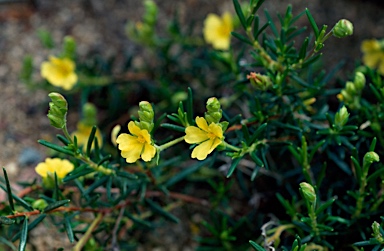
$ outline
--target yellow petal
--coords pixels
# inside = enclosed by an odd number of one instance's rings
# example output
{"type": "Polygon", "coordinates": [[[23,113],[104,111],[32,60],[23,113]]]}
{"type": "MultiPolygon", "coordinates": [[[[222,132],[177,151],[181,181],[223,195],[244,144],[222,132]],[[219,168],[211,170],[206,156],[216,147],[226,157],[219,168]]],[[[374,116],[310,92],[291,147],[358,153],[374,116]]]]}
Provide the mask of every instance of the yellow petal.
{"type": "Polygon", "coordinates": [[[221,126],[217,125],[219,124],[211,123],[209,126],[209,132],[213,133],[214,135],[220,139],[223,138],[223,132],[221,126]]]}
{"type": "Polygon", "coordinates": [[[48,169],[47,164],[43,162],[44,163],[39,163],[36,167],[35,169],[36,173],[40,175],[40,176],[44,178],[47,177],[47,173],[48,169]]]}
{"type": "Polygon", "coordinates": [[[123,151],[128,151],[135,147],[137,147],[135,146],[140,143],[137,141],[137,137],[124,133],[119,135],[116,141],[118,145],[118,148],[123,151]]]}
{"type": "Polygon", "coordinates": [[[196,117],[196,119],[195,120],[198,127],[206,132],[208,132],[208,125],[205,119],[206,118],[200,117],[196,117]]]}
{"type": "Polygon", "coordinates": [[[122,151],[121,154],[123,158],[126,158],[126,162],[129,163],[133,163],[137,161],[140,157],[140,155],[143,149],[144,145],[145,144],[141,144],[137,143],[139,144],[135,144],[132,148],[127,151],[122,151]]]}
{"type": "Polygon", "coordinates": [[[74,167],[74,165],[69,161],[64,159],[59,161],[61,163],[56,166],[61,168],[56,168],[56,171],[55,169],[56,174],[59,179],[63,179],[66,175],[72,171],[73,171],[74,167]]]}
{"type": "Polygon", "coordinates": [[[141,136],[145,139],[146,143],[151,144],[151,137],[149,133],[146,129],[142,129],[140,132],[141,136]]]}
{"type": "Polygon", "coordinates": [[[128,125],[128,129],[131,134],[137,136],[141,134],[141,129],[134,123],[136,122],[130,121],[128,125]]]}
{"type": "Polygon", "coordinates": [[[145,144],[144,147],[143,151],[141,155],[141,157],[144,161],[148,162],[149,161],[155,156],[156,152],[156,148],[153,146],[149,144],[145,144]]]}
{"type": "Polygon", "coordinates": [[[193,151],[191,156],[192,158],[196,158],[199,160],[204,160],[207,156],[209,154],[221,143],[221,140],[217,139],[213,139],[215,140],[208,140],[202,143],[195,147],[193,151]]]}
{"type": "Polygon", "coordinates": [[[205,41],[208,43],[212,43],[215,39],[217,34],[216,33],[216,32],[219,28],[221,25],[221,21],[219,16],[215,14],[209,14],[205,20],[204,23],[203,33],[205,41]]]}
{"type": "Polygon", "coordinates": [[[371,68],[375,68],[379,62],[380,60],[380,54],[376,53],[366,53],[368,54],[364,54],[362,59],[364,64],[369,67],[371,68]]]}
{"type": "Polygon", "coordinates": [[[361,45],[361,51],[365,53],[370,52],[372,52],[380,50],[380,45],[378,41],[374,39],[370,39],[368,40],[364,40],[361,45]]]}
{"type": "Polygon", "coordinates": [[[205,132],[202,130],[194,126],[188,126],[185,131],[186,133],[186,135],[184,139],[187,143],[191,144],[200,143],[209,139],[207,132],[205,132]]]}

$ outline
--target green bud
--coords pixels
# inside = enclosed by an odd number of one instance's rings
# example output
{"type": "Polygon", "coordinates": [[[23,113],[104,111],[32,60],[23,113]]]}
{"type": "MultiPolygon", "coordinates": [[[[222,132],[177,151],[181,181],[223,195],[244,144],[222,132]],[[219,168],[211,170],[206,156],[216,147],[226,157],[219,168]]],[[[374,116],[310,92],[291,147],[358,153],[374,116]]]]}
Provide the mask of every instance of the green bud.
{"type": "Polygon", "coordinates": [[[384,242],[384,238],[383,238],[381,233],[380,230],[380,224],[378,222],[374,221],[374,223],[372,225],[373,234],[372,234],[375,239],[381,243],[383,243],[384,242]]]}
{"type": "Polygon", "coordinates": [[[304,182],[302,182],[301,184],[300,182],[300,187],[304,196],[305,200],[306,200],[311,203],[315,203],[316,199],[316,194],[314,189],[313,186],[308,183],[304,182]]]}
{"type": "Polygon", "coordinates": [[[139,109],[138,113],[140,122],[136,124],[142,129],[145,129],[151,132],[154,126],[153,120],[154,118],[154,112],[152,106],[149,102],[145,101],[141,101],[139,104],[139,109]]]}
{"type": "Polygon", "coordinates": [[[205,112],[205,118],[208,124],[208,125],[212,123],[219,123],[222,117],[222,111],[220,103],[218,99],[214,97],[212,97],[208,99],[206,105],[207,112],[205,112]]]}
{"type": "Polygon", "coordinates": [[[345,19],[342,19],[337,22],[332,31],[334,36],[340,38],[352,35],[353,33],[353,25],[350,21],[345,19]]]}
{"type": "Polygon", "coordinates": [[[354,82],[356,89],[361,90],[364,88],[366,81],[365,75],[361,72],[357,72],[355,73],[354,82]]]}
{"type": "Polygon", "coordinates": [[[32,207],[41,211],[42,210],[47,206],[48,206],[48,203],[43,199],[39,199],[37,200],[36,200],[32,203],[32,207]]]}
{"type": "Polygon", "coordinates": [[[380,158],[378,154],[372,151],[370,152],[369,152],[364,155],[363,162],[363,168],[367,166],[369,166],[374,162],[379,162],[380,160],[380,158]]]}
{"type": "Polygon", "coordinates": [[[85,103],[82,108],[83,116],[82,123],[89,126],[92,126],[97,124],[97,110],[95,106],[91,103],[85,103]]]}
{"type": "MultiPolygon", "coordinates": [[[[272,82],[270,78],[268,76],[253,72],[251,72],[248,76],[247,74],[247,79],[249,79],[252,85],[256,88],[263,91],[267,90],[271,85],[272,87],[272,82]]],[[[281,79],[282,80],[280,75],[278,75],[277,80],[278,83],[281,83],[281,79]]]]}
{"type": "Polygon", "coordinates": [[[63,57],[70,58],[70,59],[74,59],[76,54],[76,43],[72,36],[67,36],[65,37],[64,38],[63,53],[63,57]]]}
{"type": "Polygon", "coordinates": [[[349,81],[347,81],[346,86],[346,90],[349,94],[353,95],[357,93],[355,86],[355,84],[353,82],[349,81]]]}
{"type": "Polygon", "coordinates": [[[338,128],[342,128],[348,121],[349,115],[347,108],[344,106],[336,113],[335,118],[335,124],[338,128]]]}
{"type": "Polygon", "coordinates": [[[66,116],[68,109],[68,104],[66,100],[61,94],[54,92],[53,92],[48,95],[51,99],[53,101],[49,103],[49,105],[50,109],[49,109],[47,117],[49,118],[50,122],[50,124],[56,128],[61,129],[63,129],[66,125],[66,116]]]}
{"type": "Polygon", "coordinates": [[[147,24],[152,26],[156,23],[158,10],[157,6],[154,1],[150,0],[146,0],[144,3],[145,11],[145,13],[143,17],[143,22],[147,24]]]}

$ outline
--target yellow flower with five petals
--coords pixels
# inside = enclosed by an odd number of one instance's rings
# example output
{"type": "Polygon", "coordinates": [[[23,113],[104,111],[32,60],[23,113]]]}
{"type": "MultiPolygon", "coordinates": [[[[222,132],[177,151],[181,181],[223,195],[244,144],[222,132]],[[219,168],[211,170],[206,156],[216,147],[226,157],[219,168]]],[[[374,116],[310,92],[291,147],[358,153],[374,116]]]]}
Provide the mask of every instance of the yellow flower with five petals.
{"type": "Polygon", "coordinates": [[[38,164],[35,169],[36,173],[37,173],[44,179],[48,178],[50,176],[54,177],[52,176],[55,172],[57,177],[60,181],[62,179],[69,173],[74,170],[74,165],[69,161],[65,159],[55,158],[46,158],[44,162],[38,164]]]}
{"type": "Polygon", "coordinates": [[[131,134],[124,133],[119,135],[116,141],[121,152],[122,157],[125,158],[127,163],[132,163],[136,162],[140,158],[147,162],[151,160],[156,154],[156,149],[151,140],[151,136],[147,129],[142,129],[134,123],[132,120],[128,125],[128,129],[131,134]]]}
{"type": "Polygon", "coordinates": [[[207,156],[209,154],[218,146],[222,143],[224,139],[223,135],[223,131],[220,125],[215,123],[208,125],[206,120],[202,117],[196,117],[196,123],[198,127],[192,126],[188,126],[185,131],[186,132],[185,141],[190,144],[198,144],[192,152],[191,157],[200,160],[204,160],[207,156]]]}
{"type": "Polygon", "coordinates": [[[364,64],[369,67],[373,69],[377,69],[380,74],[384,75],[384,40],[368,39],[369,40],[364,40],[361,45],[361,50],[363,53],[363,57],[362,59],[364,64]]]}
{"type": "Polygon", "coordinates": [[[68,90],[72,89],[77,82],[78,78],[75,72],[75,63],[71,59],[67,58],[59,58],[51,56],[48,61],[43,62],[41,66],[41,76],[53,85],[68,90]]]}
{"type": "Polygon", "coordinates": [[[231,32],[233,29],[233,22],[231,14],[229,12],[225,12],[221,17],[215,14],[209,14],[205,20],[204,23],[203,33],[205,41],[210,44],[212,44],[213,48],[221,50],[228,50],[230,46],[231,32]]]}

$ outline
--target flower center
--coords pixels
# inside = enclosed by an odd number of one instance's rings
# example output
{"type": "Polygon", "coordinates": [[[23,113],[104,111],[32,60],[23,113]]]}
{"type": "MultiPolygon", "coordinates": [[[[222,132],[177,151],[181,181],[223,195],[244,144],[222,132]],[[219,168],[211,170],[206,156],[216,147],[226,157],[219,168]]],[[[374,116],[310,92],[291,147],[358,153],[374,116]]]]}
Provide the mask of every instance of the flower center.
{"type": "Polygon", "coordinates": [[[207,135],[209,139],[214,139],[218,137],[213,133],[211,132],[208,132],[207,135]]]}
{"type": "Polygon", "coordinates": [[[146,143],[146,139],[141,135],[140,134],[137,138],[137,141],[142,144],[146,143]]]}

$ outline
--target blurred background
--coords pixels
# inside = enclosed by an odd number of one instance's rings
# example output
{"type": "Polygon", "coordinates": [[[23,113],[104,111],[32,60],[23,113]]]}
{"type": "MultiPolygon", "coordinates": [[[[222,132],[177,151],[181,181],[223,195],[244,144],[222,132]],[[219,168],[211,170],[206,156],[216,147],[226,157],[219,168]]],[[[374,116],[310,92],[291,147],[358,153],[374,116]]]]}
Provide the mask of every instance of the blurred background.
{"type": "MultiPolygon", "coordinates": [[[[26,180],[35,178],[34,166],[46,157],[48,151],[37,143],[38,139],[49,140],[59,132],[51,127],[47,118],[48,102],[47,91],[39,89],[32,90],[19,79],[24,57],[29,54],[33,59],[34,67],[34,78],[41,78],[39,74],[39,66],[52,52],[44,47],[39,38],[39,31],[45,30],[51,33],[55,44],[61,44],[64,36],[71,35],[77,43],[77,53],[80,58],[86,59],[88,55],[99,55],[104,58],[115,57],[117,65],[124,60],[123,54],[129,53],[136,56],[133,64],[140,65],[147,59],[143,48],[130,40],[125,31],[127,21],[140,21],[144,9],[141,0],[104,0],[52,1],[46,0],[22,1],[0,0],[0,165],[6,167],[12,180],[26,180]]],[[[313,0],[309,1],[295,0],[290,1],[280,0],[267,0],[262,8],[268,9],[272,15],[276,12],[284,12],[287,4],[292,3],[293,13],[297,14],[308,8],[319,25],[326,24],[330,29],[341,18],[349,19],[354,25],[354,35],[339,41],[334,38],[328,39],[323,53],[327,55],[323,62],[327,71],[343,59],[346,63],[341,74],[352,71],[356,62],[361,58],[360,45],[362,40],[372,38],[383,38],[384,30],[384,2],[379,0],[341,0],[333,1],[313,0]]],[[[157,25],[160,33],[170,19],[178,12],[181,24],[194,23],[194,31],[197,36],[202,36],[201,28],[208,13],[222,13],[226,11],[234,12],[232,1],[228,0],[162,0],[157,2],[159,9],[159,21],[157,25]]],[[[175,244],[175,237],[162,239],[158,246],[175,248],[163,250],[178,250],[182,246],[189,251],[190,241],[187,237],[178,236],[177,241],[185,243],[175,244]]],[[[69,121],[74,129],[78,116],[78,111],[70,109],[69,121]]],[[[308,26],[307,19],[303,18],[298,21],[299,26],[308,26]]],[[[35,240],[46,246],[51,240],[41,240],[35,240]]],[[[0,192],[0,199],[4,198],[4,193],[0,192]]]]}

